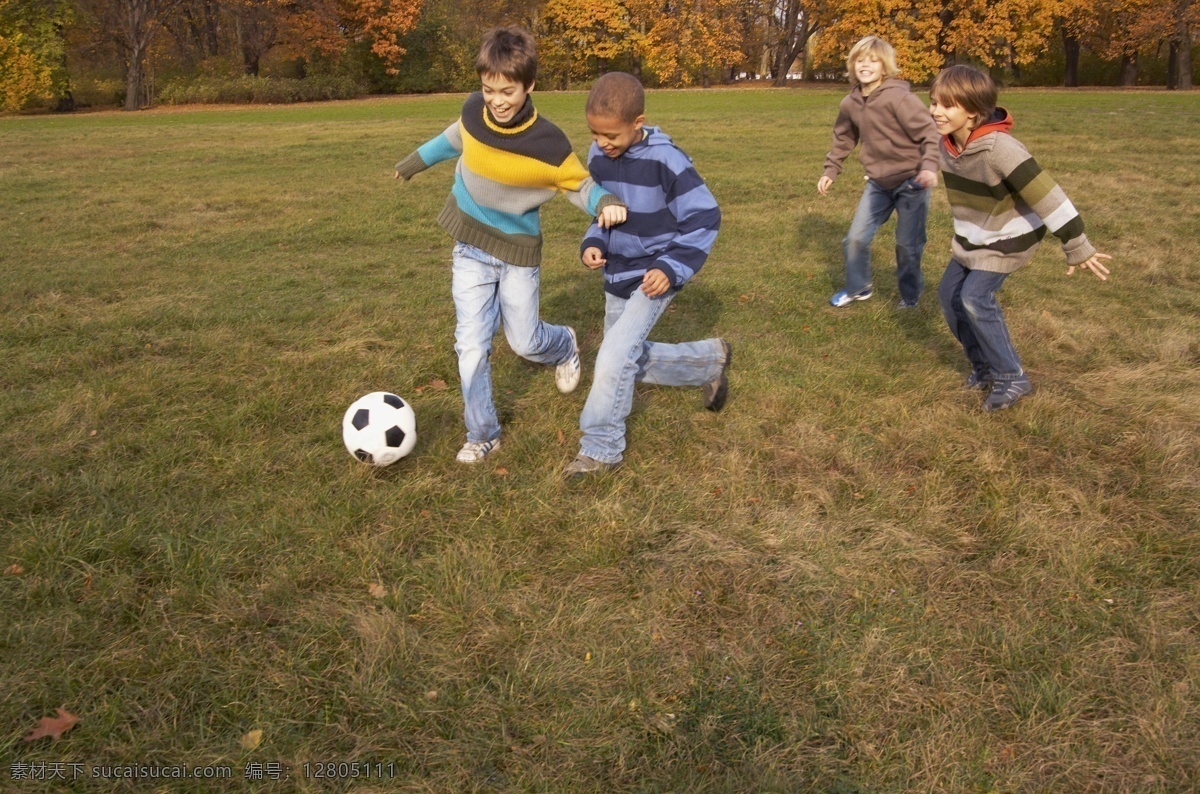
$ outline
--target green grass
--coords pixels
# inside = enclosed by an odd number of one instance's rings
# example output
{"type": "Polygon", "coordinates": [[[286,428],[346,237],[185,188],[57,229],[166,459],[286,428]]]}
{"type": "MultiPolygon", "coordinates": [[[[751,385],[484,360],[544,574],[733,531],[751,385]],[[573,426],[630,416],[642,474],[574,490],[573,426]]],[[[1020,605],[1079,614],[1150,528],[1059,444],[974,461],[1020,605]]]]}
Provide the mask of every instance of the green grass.
{"type": "MultiPolygon", "coordinates": [[[[559,474],[578,448],[577,420],[588,389],[561,397],[548,370],[524,363],[498,340],[493,371],[506,442],[495,460],[470,469],[452,461],[463,438],[449,291],[449,242],[434,220],[452,179],[449,164],[398,184],[391,165],[453,120],[461,97],[400,98],[297,107],[0,118],[0,571],[0,790],[61,790],[11,779],[15,764],[230,764],[234,783],[75,781],[76,790],[345,790],[302,774],[304,761],[394,762],[394,780],[357,781],[353,790],[608,792],[1186,792],[1200,787],[1200,373],[1199,95],[1156,92],[1007,91],[1018,135],[1079,206],[1095,244],[1114,256],[1112,280],[1065,276],[1063,254],[1049,242],[1001,294],[1008,322],[1038,390],[1012,411],[986,416],[961,385],[967,364],[931,299],[949,250],[950,218],[941,187],[932,201],[923,306],[897,313],[890,225],[876,238],[877,298],[839,312],[826,303],[841,283],[840,243],[860,194],[861,168],[853,161],[828,198],[814,192],[840,94],[839,90],[651,92],[648,113],[692,155],[726,213],[715,255],[654,331],[662,341],[724,335],[736,349],[729,407],[710,415],[694,390],[639,388],[624,467],[605,478],[567,486],[559,474]],[[415,453],[388,470],[367,469],[345,454],[340,415],[356,396],[391,389],[415,403],[421,432],[415,453]],[[60,705],[83,718],[60,742],[21,743],[21,736],[60,705]],[[289,782],[245,782],[246,763],[289,763],[289,782]],[[258,728],[262,745],[245,751],[238,740],[258,728]]],[[[579,328],[588,367],[601,338],[602,289],[575,257],[585,218],[561,198],[546,207],[542,315],[579,328]]],[[[537,101],[584,152],[583,94],[536,94],[537,101]]]]}

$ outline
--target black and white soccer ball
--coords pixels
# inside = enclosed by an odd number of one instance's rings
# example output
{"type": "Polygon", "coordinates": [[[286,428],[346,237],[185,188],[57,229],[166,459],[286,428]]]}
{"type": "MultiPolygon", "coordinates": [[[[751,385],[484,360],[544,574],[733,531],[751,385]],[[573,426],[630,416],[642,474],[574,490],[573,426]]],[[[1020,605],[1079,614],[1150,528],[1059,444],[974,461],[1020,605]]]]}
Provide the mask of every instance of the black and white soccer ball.
{"type": "Polygon", "coordinates": [[[359,460],[378,467],[391,465],[411,452],[417,440],[415,413],[410,405],[397,395],[387,392],[372,392],[356,400],[347,410],[343,419],[343,440],[350,454],[359,460]]]}

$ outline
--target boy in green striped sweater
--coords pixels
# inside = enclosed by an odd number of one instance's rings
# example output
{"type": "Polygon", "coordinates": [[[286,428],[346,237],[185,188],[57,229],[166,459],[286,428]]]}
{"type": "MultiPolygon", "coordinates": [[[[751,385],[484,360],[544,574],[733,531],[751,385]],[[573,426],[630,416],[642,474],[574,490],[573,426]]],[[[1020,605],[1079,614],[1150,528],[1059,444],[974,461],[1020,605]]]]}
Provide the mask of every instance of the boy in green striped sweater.
{"type": "Polygon", "coordinates": [[[966,382],[968,388],[988,391],[981,408],[988,412],[1007,409],[1033,390],[1016,352],[995,295],[1008,275],[1025,265],[1048,230],[1061,241],[1068,263],[1068,276],[1083,267],[1105,281],[1110,270],[1102,263],[1112,257],[1096,251],[1084,233],[1083,222],[1064,192],[1010,133],[1014,122],[1006,110],[996,106],[998,89],[989,76],[969,66],[957,65],[942,71],[932,82],[930,111],[942,140],[939,149],[944,182],[954,218],[953,254],[939,286],[939,301],[949,328],[961,344],[973,369],[966,382]]]}

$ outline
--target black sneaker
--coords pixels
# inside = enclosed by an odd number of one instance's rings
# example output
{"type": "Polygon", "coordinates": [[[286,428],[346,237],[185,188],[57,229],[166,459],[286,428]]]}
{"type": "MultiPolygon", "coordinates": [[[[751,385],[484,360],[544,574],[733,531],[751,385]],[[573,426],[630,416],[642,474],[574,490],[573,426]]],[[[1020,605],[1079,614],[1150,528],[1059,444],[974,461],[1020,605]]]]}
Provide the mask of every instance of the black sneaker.
{"type": "Polygon", "coordinates": [[[731,363],[732,353],[731,345],[725,339],[720,339],[724,354],[724,360],[717,378],[703,385],[702,389],[705,409],[717,412],[722,410],[727,401],[729,385],[726,372],[731,363]]]}
{"type": "Polygon", "coordinates": [[[982,404],[982,409],[986,412],[993,412],[1003,410],[1011,407],[1024,396],[1032,392],[1032,385],[1028,378],[1023,376],[1014,380],[997,380],[992,383],[990,392],[982,404]]]}

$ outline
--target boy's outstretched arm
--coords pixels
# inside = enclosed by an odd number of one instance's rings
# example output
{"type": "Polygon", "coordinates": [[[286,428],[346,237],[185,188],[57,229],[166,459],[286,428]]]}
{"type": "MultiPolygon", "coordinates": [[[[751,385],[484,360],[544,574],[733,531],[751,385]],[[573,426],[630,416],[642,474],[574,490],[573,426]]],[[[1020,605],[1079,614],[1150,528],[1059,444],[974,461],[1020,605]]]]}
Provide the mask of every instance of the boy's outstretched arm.
{"type": "Polygon", "coordinates": [[[438,163],[461,155],[463,147],[459,123],[457,120],[441,134],[423,144],[397,164],[395,168],[395,178],[407,180],[424,170],[438,163]]]}

